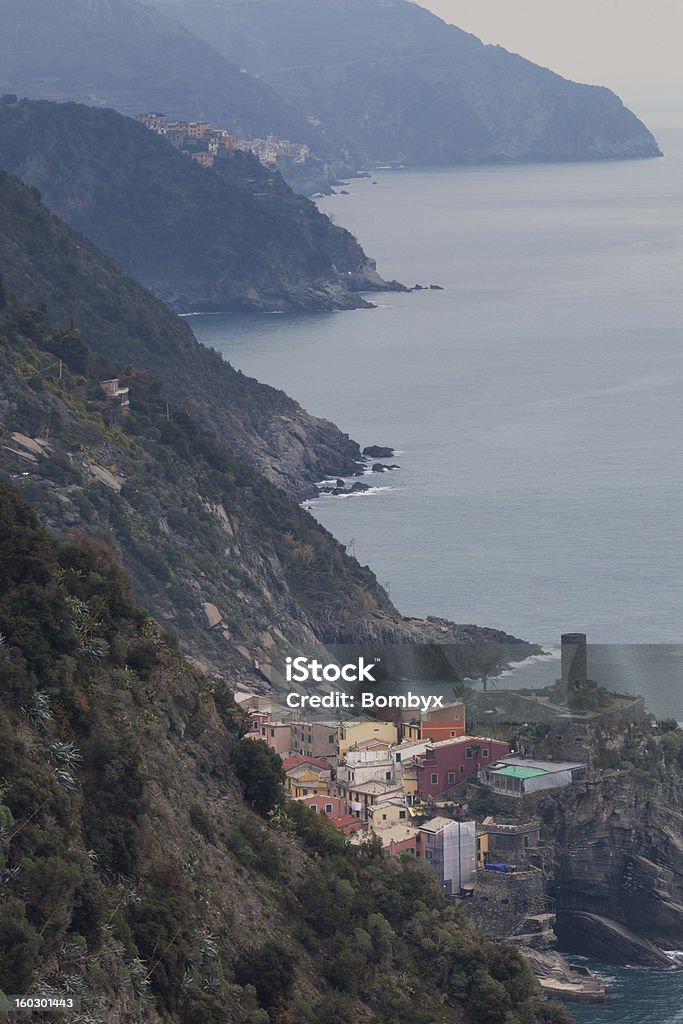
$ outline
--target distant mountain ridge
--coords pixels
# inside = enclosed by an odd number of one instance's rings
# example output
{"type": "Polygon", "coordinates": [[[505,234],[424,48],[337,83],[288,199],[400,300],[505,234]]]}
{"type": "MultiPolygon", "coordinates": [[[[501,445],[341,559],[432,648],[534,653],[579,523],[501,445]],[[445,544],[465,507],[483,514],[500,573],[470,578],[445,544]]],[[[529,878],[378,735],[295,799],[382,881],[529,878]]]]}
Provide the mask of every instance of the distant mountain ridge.
{"type": "Polygon", "coordinates": [[[246,137],[272,133],[306,142],[318,137],[313,126],[288,112],[269,87],[232,66],[211,47],[159,11],[132,0],[3,0],[0,39],[0,91],[35,98],[74,101],[113,108],[132,116],[151,109],[163,109],[176,117],[205,118],[246,137]]]}
{"type": "Polygon", "coordinates": [[[267,169],[250,153],[234,152],[217,159],[213,168],[204,168],[134,120],[114,112],[72,103],[4,99],[0,104],[0,165],[40,190],[49,208],[84,234],[158,296],[182,312],[356,308],[368,305],[358,292],[387,286],[352,235],[329,221],[310,200],[294,194],[277,172],[267,169]]]}
{"type": "Polygon", "coordinates": [[[606,88],[573,83],[497,46],[490,46],[406,0],[220,0],[157,0],[158,5],[230,60],[235,61],[272,88],[291,111],[303,114],[319,125],[327,137],[348,148],[358,160],[428,165],[494,162],[640,158],[660,155],[659,147],[648,129],[606,88]]]}

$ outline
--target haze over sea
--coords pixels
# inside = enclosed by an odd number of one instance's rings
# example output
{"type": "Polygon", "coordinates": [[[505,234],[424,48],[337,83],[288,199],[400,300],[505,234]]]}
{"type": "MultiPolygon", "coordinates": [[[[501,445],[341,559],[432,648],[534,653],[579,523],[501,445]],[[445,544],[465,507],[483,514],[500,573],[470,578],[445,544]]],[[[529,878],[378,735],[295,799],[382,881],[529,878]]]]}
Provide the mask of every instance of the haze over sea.
{"type": "MultiPolygon", "coordinates": [[[[319,205],[357,235],[384,275],[410,283],[440,283],[445,291],[375,296],[381,307],[373,312],[192,317],[193,330],[243,371],[285,390],[313,412],[332,419],[363,444],[388,444],[399,450],[400,472],[365,478],[383,489],[357,498],[319,498],[311,510],[343,543],[354,537],[357,557],[391,585],[391,597],[406,614],[439,614],[458,621],[494,625],[536,641],[556,644],[561,630],[585,630],[598,646],[588,653],[596,676],[603,683],[643,692],[653,713],[683,718],[683,336],[683,139],[669,123],[648,119],[666,153],[665,159],[636,162],[386,172],[348,185],[351,195],[328,198],[319,205]]],[[[683,973],[593,966],[609,978],[605,1005],[569,1007],[579,1024],[683,1024],[683,973]]],[[[557,665],[540,659],[504,677],[498,685],[543,685],[555,678],[557,665]]]]}
{"type": "MultiPolygon", "coordinates": [[[[289,393],[310,411],[333,420],[362,444],[392,445],[402,470],[364,479],[381,489],[360,497],[317,499],[311,510],[343,543],[354,537],[357,558],[371,566],[402,612],[495,626],[538,642],[557,643],[560,631],[584,631],[599,644],[683,644],[683,343],[683,138],[665,121],[649,120],[667,157],[649,161],[486,167],[387,172],[349,183],[350,195],[327,198],[319,206],[356,234],[385,277],[443,286],[445,290],[372,296],[379,309],[338,313],[193,316],[192,329],[240,369],[289,393]]],[[[626,680],[650,698],[651,710],[683,719],[683,647],[668,650],[664,662],[654,646],[649,668],[660,681],[626,680]]]]}

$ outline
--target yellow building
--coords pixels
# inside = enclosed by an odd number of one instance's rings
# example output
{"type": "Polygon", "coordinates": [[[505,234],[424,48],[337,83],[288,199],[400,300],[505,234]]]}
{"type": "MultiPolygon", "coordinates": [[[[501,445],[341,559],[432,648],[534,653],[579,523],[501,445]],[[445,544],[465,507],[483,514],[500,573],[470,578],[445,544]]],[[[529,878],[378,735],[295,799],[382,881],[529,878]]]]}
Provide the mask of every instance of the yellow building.
{"type": "Polygon", "coordinates": [[[342,758],[350,747],[372,740],[380,740],[392,744],[398,742],[397,727],[394,723],[371,720],[363,720],[339,724],[337,728],[338,757],[342,758]]]}
{"type": "Polygon", "coordinates": [[[285,773],[285,785],[288,792],[293,799],[310,796],[328,795],[330,793],[331,771],[323,769],[314,764],[306,763],[295,766],[285,773]]]}
{"type": "Polygon", "coordinates": [[[377,780],[371,780],[350,786],[346,794],[347,808],[350,814],[364,821],[368,820],[371,808],[380,803],[386,802],[392,798],[401,798],[401,789],[397,784],[391,781],[377,780]]]}
{"type": "Polygon", "coordinates": [[[486,862],[486,856],[489,851],[489,833],[485,831],[481,831],[477,830],[476,859],[476,865],[478,869],[483,869],[486,862]]]}
{"type": "Polygon", "coordinates": [[[327,795],[331,793],[332,777],[332,769],[330,763],[322,759],[318,759],[295,753],[283,760],[283,767],[285,775],[285,788],[289,795],[295,799],[310,796],[327,795]]]}
{"type": "Polygon", "coordinates": [[[368,807],[368,817],[372,827],[378,831],[392,826],[406,823],[410,817],[404,801],[401,796],[381,800],[375,804],[368,807]]]}
{"type": "Polygon", "coordinates": [[[414,741],[419,741],[421,738],[421,722],[413,720],[408,722],[404,722],[402,728],[403,742],[414,741]]]}

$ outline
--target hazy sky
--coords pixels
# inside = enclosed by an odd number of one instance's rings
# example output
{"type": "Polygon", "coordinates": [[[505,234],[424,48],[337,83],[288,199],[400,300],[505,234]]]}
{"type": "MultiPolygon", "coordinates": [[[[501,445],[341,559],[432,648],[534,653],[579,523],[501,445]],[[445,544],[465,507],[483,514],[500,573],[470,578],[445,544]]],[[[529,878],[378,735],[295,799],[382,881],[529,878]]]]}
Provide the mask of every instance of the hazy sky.
{"type": "Polygon", "coordinates": [[[683,0],[419,0],[420,4],[447,20],[491,43],[497,43],[573,80],[606,85],[618,92],[628,105],[681,107],[683,90],[683,0]]]}

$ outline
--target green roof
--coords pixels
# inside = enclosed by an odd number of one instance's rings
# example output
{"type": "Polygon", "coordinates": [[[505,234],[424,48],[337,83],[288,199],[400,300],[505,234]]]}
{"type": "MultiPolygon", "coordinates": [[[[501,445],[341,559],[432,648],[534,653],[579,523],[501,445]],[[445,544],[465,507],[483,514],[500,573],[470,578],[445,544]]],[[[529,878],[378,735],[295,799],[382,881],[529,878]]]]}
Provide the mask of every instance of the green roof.
{"type": "Polygon", "coordinates": [[[536,768],[525,767],[520,765],[509,765],[499,769],[494,769],[496,775],[501,775],[510,776],[523,779],[531,778],[543,775],[548,774],[545,770],[536,768]]]}

